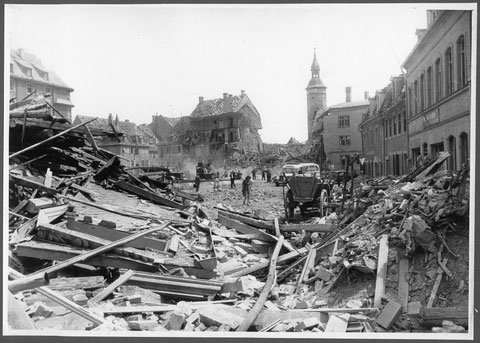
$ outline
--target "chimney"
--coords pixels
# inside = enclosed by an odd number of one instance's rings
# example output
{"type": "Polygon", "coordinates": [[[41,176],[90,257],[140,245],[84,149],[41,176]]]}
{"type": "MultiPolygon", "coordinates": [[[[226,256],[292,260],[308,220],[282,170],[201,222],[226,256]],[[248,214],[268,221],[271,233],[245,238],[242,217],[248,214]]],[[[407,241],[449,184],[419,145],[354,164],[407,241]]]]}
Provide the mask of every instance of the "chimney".
{"type": "Polygon", "coordinates": [[[118,125],[119,123],[119,119],[118,114],[116,114],[115,121],[115,125],[118,125]]]}
{"type": "Polygon", "coordinates": [[[199,103],[202,103],[204,101],[204,97],[203,96],[199,96],[199,103]]]}
{"type": "Polygon", "coordinates": [[[223,93],[223,99],[226,99],[228,97],[228,93],[223,93]]]}
{"type": "Polygon", "coordinates": [[[349,86],[345,88],[346,94],[346,100],[347,104],[349,102],[351,102],[351,88],[353,88],[349,86]]]}
{"type": "Polygon", "coordinates": [[[241,90],[241,95],[242,97],[245,96],[245,90],[241,90]]]}
{"type": "Polygon", "coordinates": [[[109,113],[108,120],[108,124],[113,124],[113,117],[111,113],[109,113]]]}
{"type": "Polygon", "coordinates": [[[368,100],[369,98],[369,93],[370,92],[366,91],[365,90],[364,95],[365,100],[368,100]]]}

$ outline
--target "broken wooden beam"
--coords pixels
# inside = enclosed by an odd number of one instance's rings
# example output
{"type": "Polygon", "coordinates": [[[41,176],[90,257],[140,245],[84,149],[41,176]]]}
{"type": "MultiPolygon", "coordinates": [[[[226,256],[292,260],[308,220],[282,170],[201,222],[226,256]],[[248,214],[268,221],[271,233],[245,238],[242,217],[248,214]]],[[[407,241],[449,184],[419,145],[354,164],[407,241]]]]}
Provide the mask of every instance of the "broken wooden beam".
{"type": "MultiPolygon", "coordinates": [[[[437,267],[437,277],[431,292],[428,303],[427,302],[426,308],[432,308],[441,282],[444,271],[441,267],[437,267]]],[[[445,258],[443,260],[443,264],[446,264],[449,260],[445,258]]]]}
{"type": "Polygon", "coordinates": [[[37,189],[40,191],[52,196],[57,194],[58,192],[57,190],[49,187],[47,187],[40,183],[29,179],[11,174],[10,173],[10,177],[16,184],[21,185],[25,187],[33,189],[37,189]]]}
{"type": "Polygon", "coordinates": [[[155,203],[174,208],[179,209],[183,209],[184,207],[183,205],[152,192],[138,187],[127,183],[123,181],[119,181],[114,184],[121,189],[128,192],[151,201],[155,203]]]}
{"type": "Polygon", "coordinates": [[[97,182],[101,182],[108,178],[112,172],[120,166],[120,162],[117,156],[113,156],[106,164],[104,164],[101,168],[93,177],[97,182]]]}
{"type": "MultiPolygon", "coordinates": [[[[66,225],[68,229],[79,232],[81,232],[111,241],[115,241],[126,237],[130,235],[128,232],[114,229],[101,225],[97,225],[74,220],[68,220],[66,225]]],[[[139,249],[143,249],[150,248],[155,249],[159,251],[163,251],[166,246],[166,241],[154,238],[145,237],[141,237],[138,239],[133,241],[126,244],[125,246],[139,249]]]]}
{"type": "Polygon", "coordinates": [[[398,298],[402,306],[403,311],[406,312],[408,308],[409,285],[407,278],[407,276],[409,269],[409,262],[408,258],[404,256],[400,258],[398,270],[399,277],[398,284],[398,298]]]}
{"type": "Polygon", "coordinates": [[[8,288],[10,292],[14,293],[18,293],[18,292],[35,288],[47,285],[49,284],[49,278],[47,273],[42,276],[34,279],[30,279],[28,280],[24,278],[20,278],[9,282],[8,284],[8,288]]]}
{"type": "Polygon", "coordinates": [[[468,328],[469,318],[468,312],[469,314],[468,308],[462,307],[457,307],[453,308],[423,308],[421,312],[421,317],[425,325],[429,328],[435,326],[442,326],[442,322],[445,320],[451,321],[455,324],[468,328]]]}
{"type": "Polygon", "coordinates": [[[97,118],[93,118],[93,119],[87,121],[72,127],[55,135],[35,144],[32,145],[24,149],[9,155],[9,159],[18,155],[22,154],[48,142],[64,135],[67,133],[87,124],[96,120],[97,120],[97,118]]]}
{"type": "Polygon", "coordinates": [[[229,217],[224,214],[219,212],[218,217],[218,222],[228,228],[233,229],[241,233],[246,234],[256,234],[261,237],[264,241],[273,243],[277,242],[277,238],[269,234],[263,232],[256,228],[244,223],[240,221],[229,217]]]}
{"type": "Polygon", "coordinates": [[[101,301],[111,294],[116,288],[122,285],[126,282],[133,276],[135,272],[132,270],[128,270],[108,286],[94,296],[90,301],[90,302],[95,303],[97,303],[101,301]]]}
{"type": "Polygon", "coordinates": [[[235,213],[224,210],[217,207],[215,207],[218,211],[218,213],[224,215],[222,216],[227,217],[255,227],[270,230],[274,230],[273,222],[264,220],[256,219],[243,215],[239,213],[235,213]]]}
{"type": "Polygon", "coordinates": [[[388,253],[388,235],[382,235],[380,240],[377,261],[377,274],[375,290],[374,303],[374,307],[381,307],[381,299],[385,292],[386,277],[387,273],[388,253]]]}
{"type": "Polygon", "coordinates": [[[268,274],[267,279],[261,292],[254,306],[248,314],[242,323],[237,327],[236,331],[247,331],[250,327],[255,321],[263,307],[274,284],[276,277],[276,265],[279,253],[283,244],[284,237],[280,236],[271,257],[270,266],[268,274]]]}
{"type": "Polygon", "coordinates": [[[122,239],[113,242],[107,245],[96,248],[81,255],[72,258],[66,261],[61,262],[55,265],[43,269],[25,277],[34,279],[38,277],[38,275],[42,275],[45,273],[51,273],[72,265],[76,263],[82,262],[90,258],[98,255],[108,251],[114,248],[119,246],[124,245],[129,242],[152,233],[157,231],[162,230],[168,226],[172,222],[168,222],[160,226],[155,226],[149,229],[141,231],[135,234],[133,234],[122,239]]]}
{"type": "Polygon", "coordinates": [[[286,225],[280,225],[280,231],[283,232],[297,232],[301,231],[312,232],[331,232],[336,231],[339,227],[338,225],[334,224],[290,224],[286,225]]]}

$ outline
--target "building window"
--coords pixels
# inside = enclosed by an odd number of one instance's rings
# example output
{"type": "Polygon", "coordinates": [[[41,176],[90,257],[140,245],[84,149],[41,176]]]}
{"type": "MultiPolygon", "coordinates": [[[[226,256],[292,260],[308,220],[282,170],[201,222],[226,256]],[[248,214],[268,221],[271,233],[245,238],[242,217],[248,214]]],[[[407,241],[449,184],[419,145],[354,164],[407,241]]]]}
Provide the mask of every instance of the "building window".
{"type": "Polygon", "coordinates": [[[423,111],[425,108],[425,77],[423,72],[422,75],[420,77],[420,111],[423,111]]]}
{"type": "Polygon", "coordinates": [[[399,114],[398,117],[398,134],[402,133],[401,132],[402,122],[402,115],[399,114]]]}
{"type": "Polygon", "coordinates": [[[338,137],[341,139],[339,139],[340,143],[340,146],[350,146],[350,136],[346,135],[348,136],[342,136],[338,137]]]}
{"type": "Polygon", "coordinates": [[[341,128],[346,127],[350,127],[349,118],[349,116],[347,115],[342,115],[338,117],[338,127],[341,128]]]}
{"type": "Polygon", "coordinates": [[[404,113],[403,116],[403,124],[404,132],[408,131],[407,130],[407,120],[406,113],[404,113]]]}
{"type": "Polygon", "coordinates": [[[426,83],[427,81],[426,90],[426,106],[427,108],[431,106],[432,105],[433,87],[433,82],[432,67],[429,67],[427,70],[427,78],[426,83]]]}
{"type": "Polygon", "coordinates": [[[10,73],[14,73],[13,64],[14,63],[10,63],[10,73]]]}
{"type": "Polygon", "coordinates": [[[393,134],[392,133],[392,121],[391,117],[388,121],[389,125],[388,123],[389,127],[389,136],[390,138],[393,134]]]}
{"type": "Polygon", "coordinates": [[[417,114],[418,112],[418,105],[419,97],[418,86],[418,82],[417,79],[414,83],[414,114],[417,114]]]}
{"type": "Polygon", "coordinates": [[[435,62],[434,70],[435,78],[435,101],[437,102],[441,99],[442,95],[442,80],[441,61],[439,57],[435,62]]]}
{"type": "Polygon", "coordinates": [[[397,126],[396,121],[396,117],[397,116],[393,117],[392,122],[393,120],[393,135],[396,135],[397,133],[397,126]]]}
{"type": "Polygon", "coordinates": [[[445,95],[447,96],[452,93],[453,89],[453,75],[452,54],[452,49],[448,48],[445,53],[445,90],[446,94],[445,95]]]}
{"type": "Polygon", "coordinates": [[[410,117],[412,116],[413,112],[412,92],[412,88],[410,86],[408,89],[408,97],[409,111],[410,117]]]}
{"type": "Polygon", "coordinates": [[[379,139],[379,133],[378,126],[375,126],[375,143],[378,143],[379,139]]]}
{"type": "Polygon", "coordinates": [[[29,83],[27,83],[26,86],[27,94],[31,94],[34,90],[33,85],[29,83]]]}
{"type": "Polygon", "coordinates": [[[462,87],[466,85],[466,63],[465,44],[465,40],[463,35],[461,35],[457,41],[457,49],[458,77],[458,88],[462,87]]]}

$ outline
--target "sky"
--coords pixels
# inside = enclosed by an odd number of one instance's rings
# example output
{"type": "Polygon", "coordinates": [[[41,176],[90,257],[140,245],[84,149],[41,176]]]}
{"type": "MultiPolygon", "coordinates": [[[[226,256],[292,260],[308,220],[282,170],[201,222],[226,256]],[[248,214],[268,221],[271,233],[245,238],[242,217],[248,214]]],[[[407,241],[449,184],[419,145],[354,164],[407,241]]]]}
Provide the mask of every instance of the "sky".
{"type": "Polygon", "coordinates": [[[44,66],[56,72],[64,82],[74,89],[70,100],[75,104],[71,116],[86,115],[107,118],[109,113],[118,114],[120,120],[128,119],[138,124],[150,123],[153,115],[158,114],[172,117],[189,116],[197,104],[199,95],[209,99],[221,98],[223,93],[238,95],[244,89],[261,115],[263,128],[259,133],[265,143],[286,143],[292,136],[301,142],[307,139],[307,116],[306,87],[311,77],[310,69],[315,47],[320,68],[320,76],[327,88],[327,106],[345,102],[345,86],[352,86],[352,100],[363,100],[365,90],[373,97],[375,91],[388,85],[390,77],[401,73],[401,65],[417,42],[416,29],[426,28],[426,9],[446,8],[461,9],[461,5],[435,4],[322,4],[232,5],[6,5],[5,50],[21,48],[41,59],[44,66]]]}

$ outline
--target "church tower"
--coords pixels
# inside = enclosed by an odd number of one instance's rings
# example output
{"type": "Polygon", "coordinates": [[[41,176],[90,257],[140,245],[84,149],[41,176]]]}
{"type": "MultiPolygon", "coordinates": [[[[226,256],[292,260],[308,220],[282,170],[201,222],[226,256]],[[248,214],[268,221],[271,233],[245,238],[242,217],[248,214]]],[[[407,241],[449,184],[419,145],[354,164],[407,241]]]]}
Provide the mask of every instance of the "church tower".
{"type": "Polygon", "coordinates": [[[306,89],[307,93],[307,106],[308,138],[310,141],[313,129],[313,124],[317,110],[320,114],[325,110],[326,106],[326,87],[323,83],[319,76],[320,68],[319,64],[316,57],[316,51],[314,48],[314,58],[311,66],[311,70],[312,76],[310,80],[306,89]]]}

